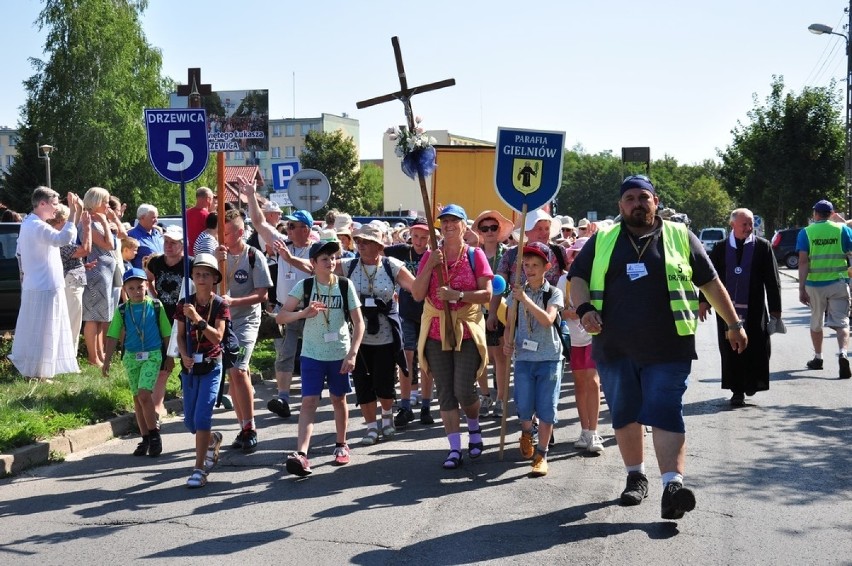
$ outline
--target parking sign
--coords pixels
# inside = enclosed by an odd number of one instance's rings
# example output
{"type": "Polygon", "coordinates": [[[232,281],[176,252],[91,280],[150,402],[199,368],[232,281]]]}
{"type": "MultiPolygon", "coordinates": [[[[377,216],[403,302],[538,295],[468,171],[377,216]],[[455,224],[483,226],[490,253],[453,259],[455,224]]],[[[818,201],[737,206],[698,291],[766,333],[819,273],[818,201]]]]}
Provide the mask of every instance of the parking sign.
{"type": "Polygon", "coordinates": [[[295,160],[272,164],[273,187],[275,191],[287,190],[290,179],[300,170],[300,164],[298,160],[295,160]]]}
{"type": "Polygon", "coordinates": [[[149,160],[157,173],[166,180],[175,183],[185,183],[197,179],[203,172],[206,167],[209,155],[206,122],[206,114],[204,109],[145,109],[145,120],[147,132],[149,160]]]}

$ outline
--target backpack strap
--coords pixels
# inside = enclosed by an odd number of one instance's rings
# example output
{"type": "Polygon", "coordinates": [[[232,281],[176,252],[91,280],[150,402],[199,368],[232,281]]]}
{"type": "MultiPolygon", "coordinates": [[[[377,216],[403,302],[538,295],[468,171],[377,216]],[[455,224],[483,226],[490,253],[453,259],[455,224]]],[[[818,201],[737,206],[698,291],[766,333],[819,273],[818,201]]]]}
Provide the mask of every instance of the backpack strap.
{"type": "Polygon", "coordinates": [[[390,261],[386,255],[381,257],[382,264],[392,284],[395,282],[390,261]]]}
{"type": "Polygon", "coordinates": [[[346,277],[350,279],[359,261],[359,257],[355,257],[349,264],[346,277]]]}
{"type": "Polygon", "coordinates": [[[253,270],[255,266],[256,256],[256,252],[254,247],[250,245],[248,247],[248,259],[250,267],[253,270]]]}
{"type": "Polygon", "coordinates": [[[475,277],[475,250],[477,249],[472,246],[468,246],[467,255],[469,264],[475,277]]]}
{"type": "Polygon", "coordinates": [[[352,322],[348,299],[349,280],[344,277],[338,277],[338,283],[342,299],[342,303],[344,314],[344,318],[347,323],[351,323],[352,322]]]}
{"type": "Polygon", "coordinates": [[[303,280],[303,308],[306,308],[309,303],[310,297],[313,289],[314,277],[310,277],[303,280]]]}

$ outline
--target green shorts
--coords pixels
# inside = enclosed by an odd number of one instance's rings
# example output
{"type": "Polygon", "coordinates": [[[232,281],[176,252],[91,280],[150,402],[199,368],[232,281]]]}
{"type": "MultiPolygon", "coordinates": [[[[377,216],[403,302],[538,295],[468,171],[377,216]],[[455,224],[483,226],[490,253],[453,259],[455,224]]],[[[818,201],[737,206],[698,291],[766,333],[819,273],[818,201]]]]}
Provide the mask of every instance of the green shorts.
{"type": "Polygon", "coordinates": [[[143,389],[149,391],[153,391],[160,369],[162,361],[162,354],[160,350],[156,350],[145,353],[126,352],[122,361],[128,377],[130,388],[135,397],[138,393],[139,389],[143,389]],[[147,359],[142,360],[136,358],[145,357],[144,354],[147,354],[147,359]]]}

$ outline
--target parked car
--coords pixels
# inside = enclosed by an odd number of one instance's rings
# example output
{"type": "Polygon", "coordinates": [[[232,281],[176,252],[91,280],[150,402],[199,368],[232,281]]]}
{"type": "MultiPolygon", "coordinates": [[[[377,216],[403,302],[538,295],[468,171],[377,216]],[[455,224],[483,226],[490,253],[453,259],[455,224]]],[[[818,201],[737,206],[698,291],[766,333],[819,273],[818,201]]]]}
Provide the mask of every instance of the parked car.
{"type": "Polygon", "coordinates": [[[796,242],[801,228],[789,228],[776,231],[771,241],[771,244],[775,258],[779,265],[783,265],[790,269],[797,269],[799,259],[796,250],[796,242]]]}
{"type": "Polygon", "coordinates": [[[18,262],[16,255],[17,241],[21,223],[0,223],[0,330],[14,330],[21,302],[21,285],[18,262]]]}
{"type": "Polygon", "coordinates": [[[724,240],[727,236],[727,232],[725,228],[717,227],[710,228],[705,228],[700,231],[698,237],[707,252],[710,252],[718,241],[724,240]]]}

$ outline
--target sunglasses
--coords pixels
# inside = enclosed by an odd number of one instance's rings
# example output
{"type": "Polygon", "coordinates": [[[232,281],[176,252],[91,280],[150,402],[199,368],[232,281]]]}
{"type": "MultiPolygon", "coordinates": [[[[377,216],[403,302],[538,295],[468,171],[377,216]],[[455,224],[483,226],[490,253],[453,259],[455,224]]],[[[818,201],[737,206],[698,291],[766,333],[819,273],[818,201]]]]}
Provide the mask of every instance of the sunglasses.
{"type": "Polygon", "coordinates": [[[298,224],[293,222],[289,222],[287,225],[287,228],[290,229],[294,229],[298,228],[298,224]]]}
{"type": "Polygon", "coordinates": [[[483,233],[493,232],[497,233],[499,229],[499,225],[491,225],[487,226],[480,226],[478,230],[483,233]]]}

